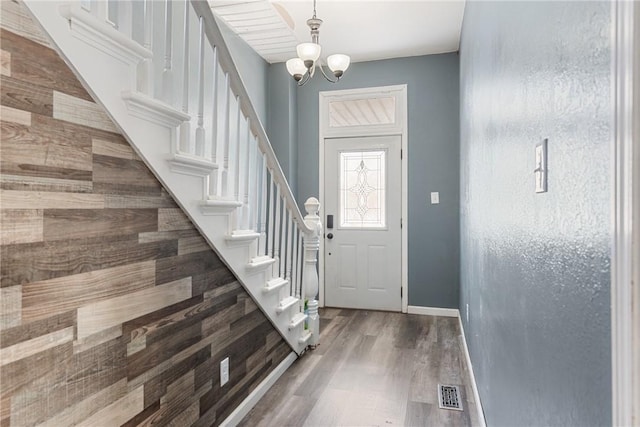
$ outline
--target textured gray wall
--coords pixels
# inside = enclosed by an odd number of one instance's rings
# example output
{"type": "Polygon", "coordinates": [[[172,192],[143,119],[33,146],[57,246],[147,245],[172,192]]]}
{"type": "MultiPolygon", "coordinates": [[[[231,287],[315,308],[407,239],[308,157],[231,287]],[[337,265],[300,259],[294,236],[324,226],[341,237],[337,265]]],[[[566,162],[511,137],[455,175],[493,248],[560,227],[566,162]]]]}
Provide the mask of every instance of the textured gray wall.
{"type": "Polygon", "coordinates": [[[297,113],[296,104],[297,88],[295,82],[286,70],[284,63],[270,65],[268,72],[268,102],[266,130],[272,146],[284,173],[294,194],[296,194],[297,182],[296,178],[297,148],[297,113]]]}
{"type": "Polygon", "coordinates": [[[598,426],[611,424],[610,277],[610,149],[612,118],[610,91],[610,5],[604,2],[467,2],[464,20],[460,66],[461,122],[461,312],[488,426],[598,426]],[[534,145],[548,137],[549,193],[534,194],[534,145]],[[469,322],[465,321],[465,304],[469,304],[469,322]]]}
{"type": "MultiPolygon", "coordinates": [[[[458,80],[459,62],[457,53],[444,54],[366,62],[353,64],[339,84],[333,86],[318,75],[306,85],[297,89],[298,134],[297,183],[297,198],[302,204],[308,196],[318,196],[318,145],[319,91],[408,84],[408,128],[409,254],[409,305],[458,308],[459,299],[459,84],[458,80]],[[440,191],[440,205],[429,204],[430,191],[440,191]]],[[[271,103],[269,108],[285,108],[271,103]]]]}
{"type": "Polygon", "coordinates": [[[268,74],[269,64],[250,47],[222,21],[216,18],[218,25],[230,51],[231,55],[258,115],[263,125],[266,129],[267,117],[267,102],[268,74]]]}

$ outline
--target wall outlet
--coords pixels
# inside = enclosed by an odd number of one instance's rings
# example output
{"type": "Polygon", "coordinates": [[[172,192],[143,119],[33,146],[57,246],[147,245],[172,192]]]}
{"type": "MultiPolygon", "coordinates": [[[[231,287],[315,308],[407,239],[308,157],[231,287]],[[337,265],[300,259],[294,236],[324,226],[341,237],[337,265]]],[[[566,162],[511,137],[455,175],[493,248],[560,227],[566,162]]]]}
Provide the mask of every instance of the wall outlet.
{"type": "Polygon", "coordinates": [[[228,357],[221,361],[220,366],[220,385],[223,386],[229,381],[229,359],[228,357]]]}
{"type": "Polygon", "coordinates": [[[467,324],[469,321],[469,305],[467,302],[466,306],[466,310],[465,315],[467,324]]]}

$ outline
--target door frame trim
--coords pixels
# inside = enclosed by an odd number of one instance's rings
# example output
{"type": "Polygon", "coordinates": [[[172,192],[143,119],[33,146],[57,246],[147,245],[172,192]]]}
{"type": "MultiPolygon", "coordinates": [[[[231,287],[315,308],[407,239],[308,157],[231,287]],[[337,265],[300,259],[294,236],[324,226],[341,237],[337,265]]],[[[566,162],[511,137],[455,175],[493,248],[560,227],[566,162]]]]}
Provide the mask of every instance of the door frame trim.
{"type": "Polygon", "coordinates": [[[634,1],[618,1],[611,2],[612,24],[612,98],[614,117],[612,152],[612,185],[613,189],[612,208],[611,299],[612,381],[612,422],[614,426],[636,425],[640,420],[640,266],[632,261],[640,259],[640,152],[640,50],[640,8],[634,1]]]}
{"type": "MultiPolygon", "coordinates": [[[[379,136],[397,135],[401,137],[401,220],[403,225],[401,231],[401,312],[406,313],[408,305],[408,152],[408,135],[407,84],[400,85],[340,90],[319,92],[319,195],[321,203],[320,210],[320,216],[324,222],[325,217],[324,204],[325,197],[324,190],[324,169],[325,163],[324,152],[325,148],[324,141],[328,138],[379,136]],[[392,95],[396,97],[397,123],[386,126],[376,126],[368,131],[366,127],[359,127],[355,130],[347,128],[329,129],[327,125],[328,121],[328,106],[330,101],[356,99],[366,96],[375,96],[378,95],[392,95]]],[[[319,278],[319,305],[323,308],[325,303],[324,260],[324,238],[320,242],[318,262],[319,278]]]]}

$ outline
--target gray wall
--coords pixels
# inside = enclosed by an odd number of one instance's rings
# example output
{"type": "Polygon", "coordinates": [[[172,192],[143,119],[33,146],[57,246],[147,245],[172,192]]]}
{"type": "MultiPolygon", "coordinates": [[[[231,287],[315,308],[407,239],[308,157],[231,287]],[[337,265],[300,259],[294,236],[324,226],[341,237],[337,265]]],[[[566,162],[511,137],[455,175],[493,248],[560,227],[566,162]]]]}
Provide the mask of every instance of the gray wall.
{"type": "Polygon", "coordinates": [[[461,312],[488,426],[598,426],[611,424],[610,319],[610,146],[612,123],[610,100],[610,4],[601,2],[467,2],[464,19],[460,69],[461,117],[461,312]],[[544,138],[549,138],[549,193],[534,194],[534,145],[544,138]],[[469,322],[465,318],[465,307],[469,304],[469,322]]]}
{"type": "Polygon", "coordinates": [[[297,187],[296,173],[297,155],[297,111],[296,104],[297,88],[295,82],[286,70],[284,63],[270,65],[268,72],[268,104],[266,129],[272,146],[292,190],[295,196],[297,187]]]}
{"type": "MultiPolygon", "coordinates": [[[[409,233],[409,305],[458,308],[459,299],[459,108],[458,55],[453,53],[358,63],[353,64],[338,85],[329,84],[319,75],[306,85],[297,89],[297,111],[298,115],[297,198],[302,204],[308,196],[318,196],[318,143],[319,91],[408,84],[408,115],[409,233]],[[440,205],[430,205],[428,201],[430,191],[440,191],[440,205]]],[[[269,109],[285,108],[270,99],[269,109]]]]}
{"type": "Polygon", "coordinates": [[[218,25],[230,51],[231,55],[258,115],[264,127],[266,127],[267,117],[267,86],[269,64],[250,47],[222,21],[216,18],[218,25]]]}

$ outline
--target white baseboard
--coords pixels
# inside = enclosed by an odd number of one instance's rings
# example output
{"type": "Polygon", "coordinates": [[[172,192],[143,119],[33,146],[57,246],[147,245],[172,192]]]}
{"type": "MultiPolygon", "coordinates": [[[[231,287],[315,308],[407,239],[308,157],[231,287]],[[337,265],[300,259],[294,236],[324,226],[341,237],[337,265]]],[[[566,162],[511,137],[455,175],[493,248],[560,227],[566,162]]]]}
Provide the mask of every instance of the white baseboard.
{"type": "Polygon", "coordinates": [[[232,427],[238,425],[240,422],[259,401],[281,376],[293,363],[298,357],[295,352],[291,352],[244,400],[220,425],[223,427],[232,427]]]}
{"type": "Polygon", "coordinates": [[[413,306],[409,305],[407,310],[408,314],[429,315],[434,316],[455,317],[459,317],[459,309],[445,308],[433,307],[413,306]]]}
{"type": "Polygon", "coordinates": [[[458,316],[459,323],[462,336],[462,340],[464,349],[464,353],[469,372],[471,379],[471,383],[478,417],[481,427],[486,427],[486,423],[482,406],[477,386],[475,377],[472,366],[466,338],[462,322],[460,316],[458,316]]]}

